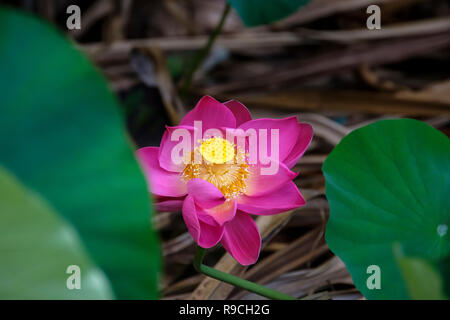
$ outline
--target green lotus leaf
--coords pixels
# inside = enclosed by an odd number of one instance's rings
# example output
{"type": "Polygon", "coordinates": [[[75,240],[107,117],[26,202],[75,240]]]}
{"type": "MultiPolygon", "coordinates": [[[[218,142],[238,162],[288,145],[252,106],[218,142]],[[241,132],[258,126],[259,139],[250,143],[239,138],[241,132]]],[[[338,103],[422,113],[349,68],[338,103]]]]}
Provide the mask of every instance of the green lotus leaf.
{"type": "Polygon", "coordinates": [[[247,27],[268,24],[284,18],[294,13],[302,6],[306,5],[311,0],[266,0],[262,1],[258,0],[227,0],[238,13],[247,27]]]}
{"type": "Polygon", "coordinates": [[[330,206],[330,216],[326,231],[326,239],[330,249],[342,259],[351,274],[357,288],[369,299],[406,299],[411,298],[396,262],[392,249],[393,243],[399,242],[407,256],[418,257],[437,265],[441,264],[450,254],[450,239],[448,231],[450,216],[450,143],[448,137],[439,131],[420,121],[409,119],[379,121],[352,132],[339,143],[322,166],[326,181],[326,193],[330,206]],[[374,276],[371,266],[379,266],[380,288],[368,285],[369,278],[374,276]]]}

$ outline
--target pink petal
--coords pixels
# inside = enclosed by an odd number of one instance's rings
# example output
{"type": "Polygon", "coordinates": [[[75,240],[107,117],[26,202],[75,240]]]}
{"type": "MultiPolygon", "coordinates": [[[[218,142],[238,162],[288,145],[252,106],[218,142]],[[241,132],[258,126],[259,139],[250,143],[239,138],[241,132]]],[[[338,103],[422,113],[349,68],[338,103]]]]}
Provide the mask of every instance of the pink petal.
{"type": "Polygon", "coordinates": [[[228,107],[232,112],[234,115],[236,119],[236,126],[239,126],[244,123],[248,121],[253,120],[249,111],[243,104],[238,101],[234,100],[231,100],[224,103],[224,105],[228,107]]]}
{"type": "Polygon", "coordinates": [[[238,209],[254,215],[268,215],[275,214],[291,210],[304,205],[305,201],[294,182],[288,182],[275,191],[259,196],[253,196],[241,195],[238,199],[238,209]]]}
{"type": "Polygon", "coordinates": [[[313,137],[313,130],[312,126],[306,123],[299,123],[300,131],[295,145],[290,153],[283,161],[288,168],[292,168],[296,164],[300,158],[304,153],[311,142],[313,137]]]}
{"type": "Polygon", "coordinates": [[[155,203],[155,207],[157,211],[162,212],[170,212],[181,211],[184,199],[182,198],[168,198],[165,197],[161,199],[156,199],[155,203]]]}
{"type": "Polygon", "coordinates": [[[203,208],[208,209],[215,207],[224,203],[226,199],[216,186],[205,180],[198,178],[190,180],[187,184],[187,190],[190,196],[192,195],[196,203],[203,208]]]}
{"type": "Polygon", "coordinates": [[[188,113],[182,120],[179,125],[188,126],[194,126],[194,121],[202,121],[202,127],[204,131],[210,128],[217,128],[225,127],[236,128],[236,120],[232,112],[223,104],[219,102],[213,98],[209,96],[205,96],[200,99],[195,108],[188,113]]]}
{"type": "Polygon", "coordinates": [[[194,200],[192,196],[188,195],[185,200],[183,204],[182,212],[183,218],[185,222],[189,232],[193,238],[196,243],[200,246],[204,248],[208,248],[212,247],[218,243],[221,239],[224,231],[223,227],[218,225],[214,226],[206,223],[198,219],[197,212],[197,208],[195,204],[194,200]]]}
{"type": "Polygon", "coordinates": [[[260,164],[254,165],[249,167],[250,174],[247,181],[247,188],[245,194],[249,196],[259,196],[278,189],[283,185],[292,180],[297,176],[297,174],[289,170],[285,164],[276,162],[276,164],[278,167],[278,173],[271,175],[261,174],[261,170],[264,166],[260,164]]]}
{"type": "MultiPolygon", "coordinates": [[[[172,152],[173,148],[179,144],[184,142],[184,139],[190,139],[186,141],[186,145],[189,149],[185,151],[194,150],[194,143],[193,139],[194,135],[194,128],[187,126],[180,126],[170,127],[166,126],[166,130],[162,138],[161,143],[159,150],[159,162],[161,167],[168,171],[177,172],[181,172],[184,168],[186,164],[180,163],[174,163],[172,156],[172,152]],[[185,132],[187,136],[174,141],[171,140],[176,138],[176,130],[181,130],[177,132],[185,132]]],[[[182,156],[180,153],[180,159],[182,156]]]]}
{"type": "Polygon", "coordinates": [[[278,140],[279,152],[278,161],[281,162],[289,155],[297,141],[300,130],[297,119],[294,115],[293,117],[290,117],[282,119],[267,119],[267,118],[252,120],[244,123],[238,128],[245,130],[251,129],[255,129],[258,134],[258,151],[259,149],[259,139],[260,129],[267,129],[267,140],[268,155],[271,155],[271,129],[279,129],[279,142],[278,140]]]}
{"type": "Polygon", "coordinates": [[[136,151],[136,156],[143,169],[149,185],[150,191],[154,194],[161,196],[179,197],[185,195],[187,192],[186,183],[181,178],[179,174],[167,171],[160,167],[158,159],[159,149],[158,147],[145,147],[136,151]]]}
{"type": "Polygon", "coordinates": [[[237,211],[235,218],[225,225],[224,231],[221,243],[228,252],[242,265],[250,265],[255,263],[258,259],[261,246],[261,238],[257,226],[251,216],[243,212],[237,211]]]}
{"type": "Polygon", "coordinates": [[[208,209],[199,210],[199,218],[206,222],[211,224],[211,217],[214,223],[214,224],[218,224],[222,226],[224,223],[229,221],[233,219],[235,215],[237,207],[237,201],[229,200],[215,207],[208,209]]]}

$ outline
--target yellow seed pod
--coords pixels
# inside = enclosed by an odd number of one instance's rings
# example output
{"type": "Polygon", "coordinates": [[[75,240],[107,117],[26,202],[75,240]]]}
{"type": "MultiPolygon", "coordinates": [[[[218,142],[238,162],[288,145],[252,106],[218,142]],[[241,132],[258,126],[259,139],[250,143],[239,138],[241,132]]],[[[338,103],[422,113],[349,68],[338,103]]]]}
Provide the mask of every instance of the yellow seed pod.
{"type": "Polygon", "coordinates": [[[200,152],[204,159],[211,163],[216,164],[222,164],[234,159],[235,154],[235,150],[234,145],[225,139],[216,137],[214,137],[203,141],[200,147],[200,152]]]}

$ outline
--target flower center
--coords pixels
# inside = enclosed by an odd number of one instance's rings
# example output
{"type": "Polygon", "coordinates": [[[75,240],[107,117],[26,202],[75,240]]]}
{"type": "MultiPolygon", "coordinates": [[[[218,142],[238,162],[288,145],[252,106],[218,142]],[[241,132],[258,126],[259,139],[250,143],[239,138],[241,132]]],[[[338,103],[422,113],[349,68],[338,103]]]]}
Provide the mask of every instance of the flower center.
{"type": "Polygon", "coordinates": [[[194,150],[182,173],[182,178],[186,181],[196,178],[200,178],[209,182],[217,187],[227,199],[235,198],[244,192],[246,188],[246,181],[249,174],[248,167],[246,160],[245,152],[228,141],[222,138],[214,137],[202,141],[199,147],[194,150]],[[194,162],[196,155],[201,157],[201,163],[194,162]]]}
{"type": "Polygon", "coordinates": [[[205,159],[209,162],[215,164],[222,164],[230,161],[234,159],[235,154],[235,150],[234,145],[227,140],[221,138],[213,137],[202,142],[200,148],[200,153],[203,157],[205,159]]]}

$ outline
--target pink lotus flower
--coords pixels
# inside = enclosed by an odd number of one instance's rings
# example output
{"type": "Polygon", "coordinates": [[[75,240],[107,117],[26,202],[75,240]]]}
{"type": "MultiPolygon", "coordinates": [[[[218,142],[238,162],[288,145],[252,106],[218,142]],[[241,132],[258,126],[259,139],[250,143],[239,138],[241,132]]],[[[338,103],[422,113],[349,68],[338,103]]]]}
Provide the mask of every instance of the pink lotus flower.
{"type": "Polygon", "coordinates": [[[137,150],[137,156],[149,183],[150,192],[155,195],[158,211],[174,211],[182,209],[183,218],[191,235],[200,247],[209,248],[220,242],[229,253],[242,265],[250,265],[257,261],[261,245],[261,238],[255,222],[250,215],[271,215],[287,211],[304,205],[305,201],[293,181],[297,174],[290,170],[303,154],[310,143],[313,135],[312,127],[307,123],[298,123],[296,116],[283,119],[259,119],[253,120],[247,108],[237,101],[230,101],[222,104],[211,97],[207,96],[201,99],[193,110],[186,115],[177,127],[168,127],[162,139],[160,147],[147,147],[137,150]],[[256,161],[251,162],[249,158],[250,149],[257,144],[248,134],[253,128],[255,132],[269,130],[278,134],[280,144],[272,144],[277,135],[267,138],[271,155],[278,154],[278,160],[272,156],[270,165],[278,170],[265,175],[261,172],[269,166],[260,153],[256,153],[256,161]],[[201,138],[182,142],[191,148],[184,155],[184,161],[174,161],[174,150],[180,146],[180,139],[172,135],[179,130],[201,138]],[[244,145],[237,145],[216,135],[209,136],[204,134],[210,129],[215,129],[219,133],[229,131],[244,139],[244,145]],[[193,121],[201,121],[202,128],[198,128],[193,121]],[[192,160],[198,155],[202,158],[200,163],[192,160]]]}

